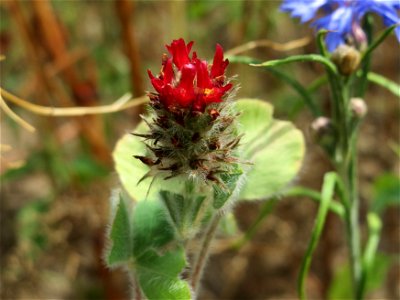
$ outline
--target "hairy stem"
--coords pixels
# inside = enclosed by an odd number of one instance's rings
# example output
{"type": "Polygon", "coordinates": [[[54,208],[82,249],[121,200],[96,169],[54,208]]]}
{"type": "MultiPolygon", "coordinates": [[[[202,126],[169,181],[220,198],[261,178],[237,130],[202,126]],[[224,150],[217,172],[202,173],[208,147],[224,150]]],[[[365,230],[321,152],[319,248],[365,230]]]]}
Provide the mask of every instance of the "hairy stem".
{"type": "Polygon", "coordinates": [[[200,251],[194,262],[190,282],[195,295],[196,295],[199,283],[201,277],[209,254],[209,250],[211,242],[213,238],[221,218],[221,213],[216,213],[213,218],[203,237],[200,251]]]}

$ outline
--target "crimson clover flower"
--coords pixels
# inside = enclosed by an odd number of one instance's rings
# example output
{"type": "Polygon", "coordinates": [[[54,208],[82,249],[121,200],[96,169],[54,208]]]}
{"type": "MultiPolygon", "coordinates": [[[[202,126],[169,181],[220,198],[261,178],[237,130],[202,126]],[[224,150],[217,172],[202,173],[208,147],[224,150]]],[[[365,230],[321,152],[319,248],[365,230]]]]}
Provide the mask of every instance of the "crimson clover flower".
{"type": "Polygon", "coordinates": [[[149,69],[148,72],[152,84],[158,94],[156,98],[167,109],[172,110],[179,108],[190,108],[194,111],[198,111],[203,112],[205,108],[208,104],[221,102],[228,90],[232,89],[232,84],[225,84],[225,69],[229,63],[227,59],[224,60],[222,47],[217,43],[214,59],[211,66],[204,60],[200,60],[194,51],[190,59],[190,54],[193,42],[186,44],[182,38],[178,40],[174,40],[170,45],[165,46],[172,57],[163,56],[163,65],[160,73],[156,78],[149,69]]]}
{"type": "Polygon", "coordinates": [[[222,188],[226,187],[223,181],[224,176],[233,172],[238,172],[238,160],[235,154],[241,138],[238,134],[236,121],[238,114],[235,109],[232,90],[232,84],[226,82],[225,71],[229,63],[224,57],[222,47],[217,44],[212,64],[198,58],[196,52],[190,55],[193,42],[186,44],[183,39],[179,39],[166,46],[170,56],[163,55],[161,70],[159,76],[154,76],[151,71],[147,71],[155,91],[150,93],[149,116],[141,116],[148,127],[148,131],[144,133],[132,133],[143,138],[146,145],[146,154],[133,156],[151,168],[142,179],[152,176],[163,176],[168,179],[178,176],[183,176],[199,183],[215,184],[222,188]]]}
{"type": "MultiPolygon", "coordinates": [[[[290,13],[292,17],[299,18],[302,23],[315,19],[311,26],[317,29],[326,29],[332,31],[327,34],[326,39],[327,48],[331,52],[335,50],[340,44],[344,44],[347,38],[353,39],[356,44],[361,44],[366,41],[365,33],[362,31],[360,23],[365,14],[370,13],[374,13],[382,17],[385,26],[390,26],[400,23],[399,13],[400,5],[400,0],[284,0],[281,6],[281,10],[290,13]],[[317,19],[316,16],[319,11],[325,16],[317,19]]],[[[397,37],[400,42],[400,27],[396,27],[395,32],[397,37]]]]}

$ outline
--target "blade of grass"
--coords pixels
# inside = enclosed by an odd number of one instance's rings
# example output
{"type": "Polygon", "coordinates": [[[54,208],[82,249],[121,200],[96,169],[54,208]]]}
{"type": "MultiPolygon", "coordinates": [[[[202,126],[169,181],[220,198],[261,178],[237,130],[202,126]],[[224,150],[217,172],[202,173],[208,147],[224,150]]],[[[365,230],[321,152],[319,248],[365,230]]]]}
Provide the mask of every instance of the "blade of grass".
{"type": "MultiPolygon", "coordinates": [[[[321,194],[317,191],[304,187],[300,186],[296,186],[285,192],[284,196],[289,197],[307,197],[316,202],[322,203],[322,198],[321,194]]],[[[344,206],[340,203],[335,201],[331,201],[329,204],[329,210],[334,213],[338,215],[339,217],[343,219],[345,215],[345,210],[344,206]]]]}
{"type": "Polygon", "coordinates": [[[395,95],[395,96],[400,97],[400,85],[393,81],[379,74],[373,72],[369,72],[367,75],[367,79],[371,82],[376,84],[384,88],[385,88],[395,95]]]}
{"type": "Polygon", "coordinates": [[[305,55],[295,55],[282,59],[266,61],[266,62],[255,64],[249,64],[256,67],[274,67],[276,66],[288,64],[294,62],[308,62],[306,61],[314,62],[318,62],[326,66],[332,73],[337,74],[337,69],[335,65],[328,59],[321,55],[315,54],[309,54],[305,55]]]}
{"type": "MultiPolygon", "coordinates": [[[[376,213],[369,213],[367,217],[368,226],[369,234],[367,242],[362,260],[363,268],[361,280],[361,291],[365,292],[365,288],[371,268],[374,262],[375,257],[379,242],[381,229],[382,227],[382,223],[379,217],[376,213]]],[[[365,297],[362,293],[361,298],[365,297]]]]}
{"type": "Polygon", "coordinates": [[[324,181],[321,194],[321,200],[314,227],[312,233],[311,239],[309,243],[304,257],[302,263],[299,275],[298,284],[298,294],[300,299],[302,300],[306,299],[305,284],[305,280],[308,274],[311,263],[313,253],[317,245],[325,223],[326,218],[333,195],[334,195],[336,179],[337,175],[333,172],[328,172],[324,177],[324,181]]]}
{"type": "Polygon", "coordinates": [[[365,58],[366,60],[370,54],[383,42],[388,35],[392,33],[397,26],[399,26],[399,24],[394,24],[383,31],[376,40],[371,43],[371,44],[363,54],[362,58],[362,62],[365,58]]]}
{"type": "MultiPolygon", "coordinates": [[[[311,96],[309,91],[305,88],[295,79],[281,71],[273,68],[265,68],[264,70],[270,72],[293,88],[302,98],[312,113],[316,117],[322,115],[320,108],[315,104],[311,96]]],[[[230,62],[237,63],[242,63],[252,65],[262,63],[258,60],[247,56],[227,56],[230,62]]]]}

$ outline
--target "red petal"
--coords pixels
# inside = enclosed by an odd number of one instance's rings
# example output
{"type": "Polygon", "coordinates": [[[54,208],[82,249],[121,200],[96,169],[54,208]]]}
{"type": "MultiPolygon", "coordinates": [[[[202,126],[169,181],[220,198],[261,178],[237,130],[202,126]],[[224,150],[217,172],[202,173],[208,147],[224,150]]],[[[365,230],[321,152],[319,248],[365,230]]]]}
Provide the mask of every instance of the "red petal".
{"type": "Polygon", "coordinates": [[[170,46],[166,46],[172,57],[174,64],[179,68],[177,69],[181,69],[185,64],[190,63],[189,53],[194,42],[190,42],[187,46],[182,38],[178,40],[174,40],[170,46]]]}
{"type": "Polygon", "coordinates": [[[202,88],[208,88],[212,87],[212,83],[208,72],[207,63],[206,61],[202,61],[198,59],[195,60],[195,61],[197,72],[197,87],[202,88]]]}
{"type": "Polygon", "coordinates": [[[151,82],[153,86],[158,93],[162,93],[161,92],[164,86],[164,81],[158,78],[153,76],[152,72],[149,70],[148,69],[148,74],[151,80],[151,82]]]}
{"type": "Polygon", "coordinates": [[[178,86],[182,88],[189,89],[193,89],[193,85],[194,79],[196,75],[196,69],[194,65],[192,64],[188,64],[184,65],[181,71],[181,78],[178,86]]]}
{"type": "Polygon", "coordinates": [[[164,76],[164,83],[171,83],[174,77],[174,73],[172,65],[172,60],[170,59],[168,59],[165,64],[163,68],[164,76]]]}
{"type": "Polygon", "coordinates": [[[220,76],[224,74],[225,70],[229,63],[228,59],[224,60],[223,59],[223,49],[218,43],[216,46],[216,51],[214,57],[210,75],[211,75],[211,78],[214,78],[220,76]]]}

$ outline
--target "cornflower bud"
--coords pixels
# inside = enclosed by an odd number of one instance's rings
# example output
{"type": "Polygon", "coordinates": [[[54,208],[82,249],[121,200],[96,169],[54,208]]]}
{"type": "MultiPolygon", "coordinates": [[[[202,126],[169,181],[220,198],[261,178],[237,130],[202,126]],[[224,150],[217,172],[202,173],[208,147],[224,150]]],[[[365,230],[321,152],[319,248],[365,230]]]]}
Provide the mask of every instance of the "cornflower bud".
{"type": "Polygon", "coordinates": [[[314,140],[330,153],[333,151],[336,138],[336,134],[334,126],[329,118],[325,117],[319,117],[313,121],[310,127],[311,127],[311,134],[314,140]]]}
{"type": "Polygon", "coordinates": [[[361,119],[366,115],[368,110],[367,106],[365,102],[362,98],[351,98],[350,101],[350,108],[354,117],[361,119]]]}
{"type": "Polygon", "coordinates": [[[217,44],[213,61],[210,66],[205,60],[198,59],[196,52],[189,56],[194,42],[186,44],[183,39],[179,39],[166,46],[170,56],[163,54],[161,72],[155,77],[150,70],[148,72],[151,82],[156,92],[149,92],[151,116],[144,119],[151,131],[145,135],[136,134],[145,138],[145,142],[149,151],[146,156],[135,156],[157,173],[163,172],[166,179],[181,175],[207,182],[221,182],[219,175],[230,171],[237,160],[233,153],[241,138],[237,134],[235,118],[239,115],[234,111],[230,95],[233,85],[226,80],[225,70],[229,63],[223,56],[223,48],[217,44]]]}
{"type": "Polygon", "coordinates": [[[338,68],[339,72],[343,75],[348,76],[354,72],[358,68],[360,61],[360,53],[358,50],[351,46],[345,45],[340,45],[333,53],[331,58],[338,68]]]}

